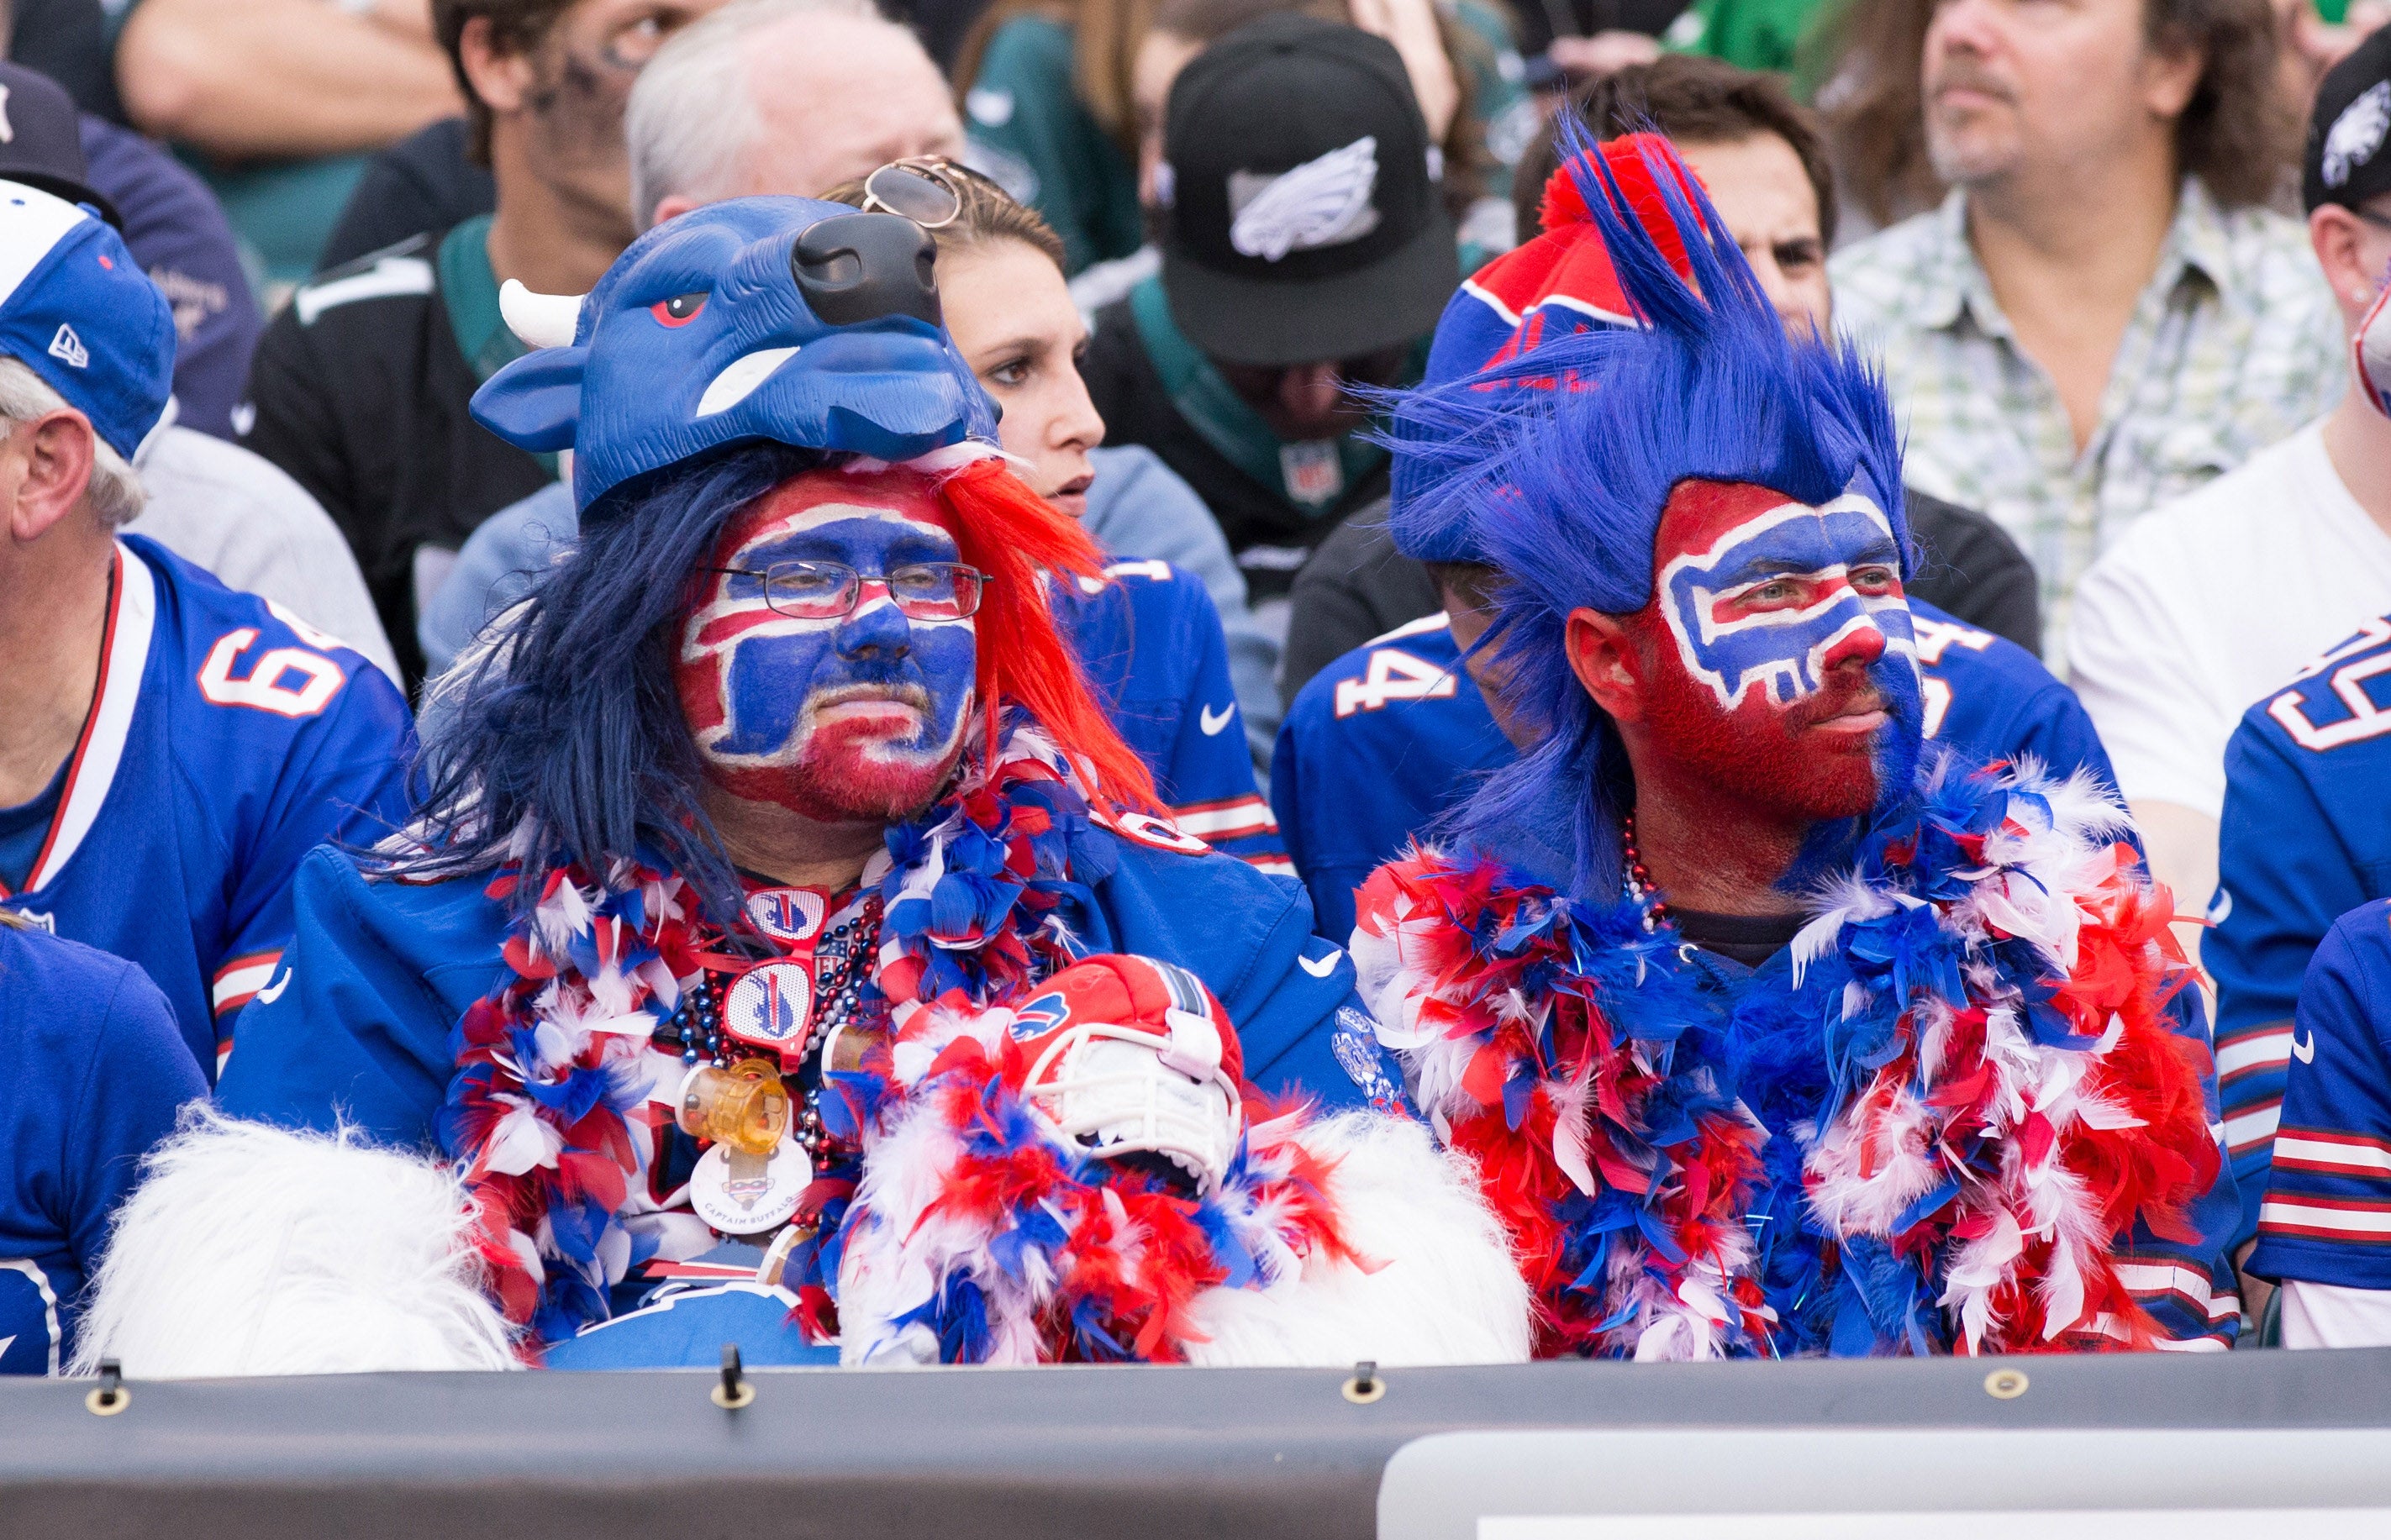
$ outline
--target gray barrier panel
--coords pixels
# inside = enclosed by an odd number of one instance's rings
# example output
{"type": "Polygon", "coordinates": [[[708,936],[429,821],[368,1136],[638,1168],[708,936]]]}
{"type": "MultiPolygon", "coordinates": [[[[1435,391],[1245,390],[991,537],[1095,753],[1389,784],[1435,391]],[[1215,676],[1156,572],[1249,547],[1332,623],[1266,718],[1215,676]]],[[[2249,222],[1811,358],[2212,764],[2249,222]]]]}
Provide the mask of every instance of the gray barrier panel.
{"type": "Polygon", "coordinates": [[[1383,1475],[1400,1503],[1398,1450],[1435,1433],[1515,1430],[1773,1429],[1797,1435],[1843,1430],[2391,1429],[2391,1351],[2013,1360],[2031,1382],[2011,1400],[1986,1393],[1987,1363],[1957,1361],[1642,1366],[1572,1362],[1493,1368],[1388,1370],[1378,1400],[1354,1405],[1338,1371],[1096,1367],[912,1372],[756,1372],[752,1405],[719,1410],[707,1374],[394,1375],[133,1384],[123,1411],[98,1418],[84,1405],[91,1382],[0,1380],[0,1535],[162,1534],[180,1540],[286,1535],[572,1537],[875,1540],[898,1536],[1368,1536],[1377,1532],[1383,1475]]]}
{"type": "Polygon", "coordinates": [[[2391,1429],[1800,1430],[1676,1428],[1556,1431],[1523,1430],[1433,1434],[1406,1445],[1388,1463],[1378,1506],[1380,1540],[2380,1540],[2391,1535],[2391,1429]]]}

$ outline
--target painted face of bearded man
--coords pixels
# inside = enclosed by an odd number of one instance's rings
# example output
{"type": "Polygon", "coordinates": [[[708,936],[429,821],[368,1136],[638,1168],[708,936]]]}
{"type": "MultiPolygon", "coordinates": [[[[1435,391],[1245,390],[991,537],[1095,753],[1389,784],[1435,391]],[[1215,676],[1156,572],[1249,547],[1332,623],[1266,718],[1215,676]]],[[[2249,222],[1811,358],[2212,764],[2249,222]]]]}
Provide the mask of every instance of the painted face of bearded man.
{"type": "Polygon", "coordinates": [[[791,479],[741,512],[721,532],[682,627],[676,678],[683,711],[711,777],[735,797],[779,805],[820,823],[891,822],[918,812],[939,792],[962,754],[975,700],[976,623],[983,576],[964,564],[933,484],[901,469],[864,475],[821,469],[791,479]]]}

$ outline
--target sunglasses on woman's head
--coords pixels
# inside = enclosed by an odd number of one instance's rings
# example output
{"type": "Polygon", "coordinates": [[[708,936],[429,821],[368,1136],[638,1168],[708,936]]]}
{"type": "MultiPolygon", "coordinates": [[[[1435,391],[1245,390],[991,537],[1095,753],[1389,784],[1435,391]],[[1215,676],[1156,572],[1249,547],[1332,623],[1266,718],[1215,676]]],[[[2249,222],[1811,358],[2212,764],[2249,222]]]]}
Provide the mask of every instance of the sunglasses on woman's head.
{"type": "Polygon", "coordinates": [[[863,212],[884,212],[905,217],[929,231],[942,228],[960,217],[963,199],[947,165],[934,159],[919,158],[892,162],[877,169],[864,180],[863,212]]]}

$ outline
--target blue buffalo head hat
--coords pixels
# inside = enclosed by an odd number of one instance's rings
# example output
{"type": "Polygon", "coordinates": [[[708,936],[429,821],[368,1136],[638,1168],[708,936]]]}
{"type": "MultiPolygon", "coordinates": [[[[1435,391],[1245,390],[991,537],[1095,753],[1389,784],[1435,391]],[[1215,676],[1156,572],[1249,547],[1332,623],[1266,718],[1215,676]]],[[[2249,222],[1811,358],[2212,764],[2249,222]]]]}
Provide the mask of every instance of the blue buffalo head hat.
{"type": "Polygon", "coordinates": [[[28,185],[0,180],[0,353],[22,362],[89,421],[97,436],[129,462],[160,419],[171,396],[176,339],[170,304],[128,251],[118,233],[90,210],[28,185]]]}
{"type": "Polygon", "coordinates": [[[942,329],[929,235],[909,219],[812,199],[758,196],[707,205],[660,225],[631,244],[587,297],[538,296],[510,281],[501,298],[509,325],[536,350],[496,373],[472,397],[474,418],[509,442],[534,453],[573,449],[575,504],[586,511],[621,482],[723,445],[757,440],[900,462],[995,430],[995,410],[942,329]]]}

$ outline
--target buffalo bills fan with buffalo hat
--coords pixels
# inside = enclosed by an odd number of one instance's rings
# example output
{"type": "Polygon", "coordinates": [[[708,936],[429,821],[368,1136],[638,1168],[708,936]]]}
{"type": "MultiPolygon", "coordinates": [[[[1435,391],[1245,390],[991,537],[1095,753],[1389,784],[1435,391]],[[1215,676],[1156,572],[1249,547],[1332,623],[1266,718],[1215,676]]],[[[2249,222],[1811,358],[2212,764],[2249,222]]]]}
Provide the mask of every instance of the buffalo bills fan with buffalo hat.
{"type": "MultiPolygon", "coordinates": [[[[458,713],[407,835],[369,855],[319,849],[302,868],[291,983],[253,1007],[219,1101],[234,1116],[440,1149],[483,1220],[465,1256],[531,1354],[563,1364],[626,1361],[606,1344],[740,1341],[755,1362],[836,1352],[848,1362],[1169,1359],[1231,1352],[1319,1362],[1520,1356],[1526,1298],[1491,1220],[1378,1064],[1348,957],[1316,937],[1304,893],[1156,817],[1151,776],[1105,717],[1056,630],[1042,584],[1102,572],[1092,540],[1015,477],[993,444],[990,406],[941,327],[931,237],[898,209],[933,213],[925,180],[902,165],[872,178],[872,212],[795,198],[743,198],[693,210],[643,235],[586,297],[506,292],[510,322],[535,347],[476,394],[479,420],[525,449],[572,449],[581,538],[525,604],[501,657],[465,665],[458,713]],[[717,1280],[713,1301],[643,1299],[694,1277],[717,1280]]],[[[176,1149],[189,1200],[149,1200],[117,1245],[179,1264],[119,1267],[118,1328],[209,1294],[229,1319],[283,1276],[218,1238],[329,1180],[304,1136],[262,1140],[253,1125],[196,1132],[176,1149]]],[[[370,1293],[371,1227],[410,1220],[357,1213],[354,1244],[309,1253],[370,1293]]]]}
{"type": "Polygon", "coordinates": [[[1164,131],[1162,270],[1100,314],[1083,373],[1112,440],[1153,448],[1209,506],[1247,576],[1258,616],[1284,630],[1285,599],[1296,571],[1345,515],[1385,494],[1387,455],[1362,436],[1368,411],[1348,385],[1389,386],[1416,377],[1426,340],[1460,279],[1453,229],[1438,194],[1441,153],[1430,143],[1399,53],[1383,38],[1296,15],[1255,21],[1215,43],[1182,71],[1170,91],[1164,131]]]}
{"type": "Polygon", "coordinates": [[[140,511],[143,494],[130,463],[165,410],[175,340],[169,306],[110,226],[88,209],[23,183],[0,185],[0,1372],[54,1371],[70,1347],[83,1280],[144,1149],[172,1126],[176,1106],[204,1093],[241,1003],[287,978],[278,962],[291,930],[290,875],[304,851],[329,839],[376,839],[401,812],[395,768],[405,751],[407,712],[381,674],[352,650],[117,527],[140,511]]]}

